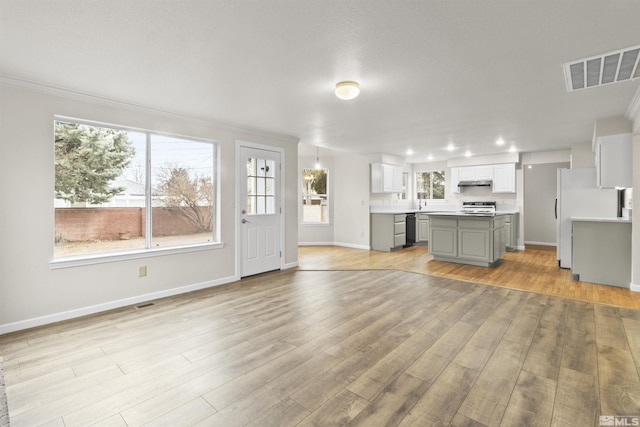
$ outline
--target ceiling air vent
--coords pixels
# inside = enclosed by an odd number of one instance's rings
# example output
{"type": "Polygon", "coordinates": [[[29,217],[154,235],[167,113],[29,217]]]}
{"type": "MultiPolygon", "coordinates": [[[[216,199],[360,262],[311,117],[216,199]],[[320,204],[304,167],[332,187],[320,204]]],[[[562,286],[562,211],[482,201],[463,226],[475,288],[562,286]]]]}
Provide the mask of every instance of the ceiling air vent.
{"type": "Polygon", "coordinates": [[[633,80],[640,77],[640,46],[632,47],[587,58],[566,63],[563,65],[568,92],[588,88],[624,81],[633,80]]]}

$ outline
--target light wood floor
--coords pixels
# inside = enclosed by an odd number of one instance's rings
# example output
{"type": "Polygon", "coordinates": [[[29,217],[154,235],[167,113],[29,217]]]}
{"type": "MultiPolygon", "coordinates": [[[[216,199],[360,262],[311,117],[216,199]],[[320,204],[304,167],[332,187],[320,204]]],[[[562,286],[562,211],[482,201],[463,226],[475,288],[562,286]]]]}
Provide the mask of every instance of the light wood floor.
{"type": "Polygon", "coordinates": [[[542,246],[527,246],[527,250],[504,254],[502,263],[498,266],[490,268],[464,265],[433,260],[427,253],[427,246],[415,246],[398,251],[390,252],[373,251],[331,246],[300,246],[299,251],[299,268],[307,270],[340,269],[395,269],[471,281],[479,283],[489,284],[594,302],[633,308],[640,308],[640,293],[621,288],[571,280],[571,270],[559,268],[556,259],[556,247],[542,246]]]}
{"type": "Polygon", "coordinates": [[[0,354],[4,359],[11,426],[281,426],[387,425],[414,426],[450,425],[469,426],[598,426],[598,415],[640,415],[640,311],[523,291],[394,270],[324,271],[288,270],[245,279],[240,282],[160,300],[145,308],[130,307],[0,337],[0,354]]]}

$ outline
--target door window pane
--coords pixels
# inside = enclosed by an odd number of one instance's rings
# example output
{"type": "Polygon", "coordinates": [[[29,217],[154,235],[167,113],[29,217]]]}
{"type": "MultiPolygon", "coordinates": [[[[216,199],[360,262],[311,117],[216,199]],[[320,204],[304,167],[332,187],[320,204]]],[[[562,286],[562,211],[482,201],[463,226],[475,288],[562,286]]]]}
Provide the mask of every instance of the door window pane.
{"type": "Polygon", "coordinates": [[[252,215],[258,215],[275,214],[275,161],[269,159],[247,158],[247,214],[252,215]]]}

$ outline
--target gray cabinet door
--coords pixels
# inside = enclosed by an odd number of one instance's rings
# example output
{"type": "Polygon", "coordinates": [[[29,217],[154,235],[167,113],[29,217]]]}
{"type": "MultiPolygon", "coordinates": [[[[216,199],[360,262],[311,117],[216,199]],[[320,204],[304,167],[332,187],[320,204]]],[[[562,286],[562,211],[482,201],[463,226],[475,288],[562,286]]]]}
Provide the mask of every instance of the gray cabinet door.
{"type": "Polygon", "coordinates": [[[429,237],[429,220],[424,220],[420,219],[419,221],[418,219],[418,232],[417,241],[428,241],[429,237]]]}
{"type": "Polygon", "coordinates": [[[462,258],[488,262],[492,261],[491,256],[492,256],[490,244],[490,233],[488,230],[472,229],[460,229],[458,238],[459,240],[459,254],[458,256],[462,258]]]}
{"type": "Polygon", "coordinates": [[[493,231],[494,238],[493,247],[493,259],[497,259],[501,257],[506,251],[506,244],[504,236],[505,236],[504,228],[500,228],[493,231]]]}
{"type": "Polygon", "coordinates": [[[458,249],[457,228],[434,228],[432,227],[430,231],[429,246],[429,254],[451,257],[458,257],[458,249]]]}

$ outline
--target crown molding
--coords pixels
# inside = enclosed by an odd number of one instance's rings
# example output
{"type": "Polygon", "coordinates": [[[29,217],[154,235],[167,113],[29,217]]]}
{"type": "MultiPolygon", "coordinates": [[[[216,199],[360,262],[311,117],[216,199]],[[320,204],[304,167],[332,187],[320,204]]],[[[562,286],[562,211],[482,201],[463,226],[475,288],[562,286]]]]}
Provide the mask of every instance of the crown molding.
{"type": "Polygon", "coordinates": [[[208,126],[213,126],[222,130],[247,134],[259,137],[266,137],[276,139],[283,142],[295,143],[299,143],[299,138],[291,135],[268,131],[235,124],[220,122],[201,116],[199,117],[137,104],[92,94],[85,93],[66,88],[18,78],[11,76],[0,74],[0,85],[12,86],[45,94],[99,105],[135,112],[148,114],[186,121],[208,126]]]}

